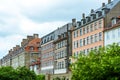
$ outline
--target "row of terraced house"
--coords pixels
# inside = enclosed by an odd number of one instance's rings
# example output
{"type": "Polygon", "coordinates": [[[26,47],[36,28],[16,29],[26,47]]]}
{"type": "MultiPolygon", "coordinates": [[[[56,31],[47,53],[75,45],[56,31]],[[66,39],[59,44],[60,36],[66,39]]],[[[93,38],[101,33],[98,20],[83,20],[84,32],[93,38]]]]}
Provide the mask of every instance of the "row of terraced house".
{"type": "Polygon", "coordinates": [[[7,55],[3,57],[0,61],[0,66],[11,66],[15,68],[19,67],[20,66],[25,66],[31,70],[34,70],[36,74],[44,74],[48,75],[46,78],[46,80],[53,80],[53,78],[58,77],[62,78],[63,77],[67,79],[65,80],[70,80],[72,74],[70,70],[69,66],[72,62],[73,64],[75,60],[70,57],[74,56],[78,56],[80,52],[84,52],[86,55],[90,51],[94,49],[98,49],[99,48],[115,42],[116,43],[120,44],[120,0],[113,0],[115,1],[108,0],[108,3],[106,4],[104,3],[103,2],[101,7],[95,10],[93,9],[91,9],[90,14],[86,16],[85,16],[84,12],[82,15],[82,19],[79,21],[75,20],[77,19],[72,19],[72,22],[68,23],[61,27],[40,38],[38,34],[34,34],[33,36],[27,36],[27,38],[22,40],[21,45],[15,45],[17,46],[12,48],[14,49],[10,49],[7,55]]]}

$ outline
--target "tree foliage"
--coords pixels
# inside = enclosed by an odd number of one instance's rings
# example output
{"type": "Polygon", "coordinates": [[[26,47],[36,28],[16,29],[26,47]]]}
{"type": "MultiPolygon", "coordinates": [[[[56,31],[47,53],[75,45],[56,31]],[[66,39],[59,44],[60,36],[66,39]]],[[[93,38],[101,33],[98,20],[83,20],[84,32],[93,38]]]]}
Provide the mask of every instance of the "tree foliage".
{"type": "Polygon", "coordinates": [[[41,75],[37,75],[37,80],[45,80],[45,75],[39,74],[41,75]]]}
{"type": "Polygon", "coordinates": [[[109,45],[105,47],[101,48],[98,50],[94,50],[90,52],[90,53],[86,55],[82,53],[80,53],[79,57],[78,57],[76,62],[72,64],[71,69],[72,69],[73,77],[72,75],[72,80],[120,80],[120,46],[117,46],[119,45],[114,43],[113,45],[109,45]]]}
{"type": "Polygon", "coordinates": [[[11,67],[1,67],[0,70],[0,80],[45,80],[45,79],[44,75],[37,75],[32,71],[31,71],[25,67],[20,67],[16,69],[14,69],[11,67]],[[41,78],[40,79],[40,77],[41,77],[41,78]]]}

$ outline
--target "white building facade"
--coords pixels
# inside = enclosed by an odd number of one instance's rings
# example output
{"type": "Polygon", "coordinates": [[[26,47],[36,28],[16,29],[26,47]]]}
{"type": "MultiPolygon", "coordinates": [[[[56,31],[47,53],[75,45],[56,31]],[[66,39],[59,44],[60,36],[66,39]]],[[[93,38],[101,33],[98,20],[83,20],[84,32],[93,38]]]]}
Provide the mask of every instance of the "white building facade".
{"type": "Polygon", "coordinates": [[[117,43],[120,45],[120,22],[119,24],[113,25],[111,28],[104,31],[104,46],[106,46],[110,44],[117,43]]]}

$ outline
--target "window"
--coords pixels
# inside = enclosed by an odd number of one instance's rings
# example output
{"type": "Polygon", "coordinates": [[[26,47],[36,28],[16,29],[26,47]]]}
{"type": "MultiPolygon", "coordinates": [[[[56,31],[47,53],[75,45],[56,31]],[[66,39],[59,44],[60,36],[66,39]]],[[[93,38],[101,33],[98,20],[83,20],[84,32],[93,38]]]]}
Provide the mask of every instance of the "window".
{"type": "Polygon", "coordinates": [[[35,48],[31,46],[30,49],[30,51],[33,51],[34,49],[35,48]]]}
{"type": "Polygon", "coordinates": [[[118,28],[118,37],[120,37],[120,28],[118,28]]]}
{"type": "Polygon", "coordinates": [[[84,52],[85,55],[87,52],[87,50],[82,51],[84,52]]]}
{"type": "Polygon", "coordinates": [[[49,40],[49,36],[47,39],[47,43],[49,40]]]}
{"type": "Polygon", "coordinates": [[[74,53],[76,54],[73,56],[78,57],[78,51],[74,53]]]}
{"type": "Polygon", "coordinates": [[[78,43],[78,39],[76,42],[76,47],[77,49],[79,44],[78,43]]]}
{"type": "Polygon", "coordinates": [[[78,37],[78,31],[76,31],[78,30],[74,31],[74,38],[78,37]]]}
{"type": "Polygon", "coordinates": [[[60,57],[60,52],[58,52],[58,60],[60,57]]]}
{"type": "Polygon", "coordinates": [[[87,33],[89,33],[89,26],[87,26],[87,33]]]}
{"type": "Polygon", "coordinates": [[[58,62],[58,69],[60,69],[60,62],[58,62]]]}
{"type": "Polygon", "coordinates": [[[59,48],[61,48],[61,43],[59,41],[58,45],[59,43],[59,48]]]}
{"type": "Polygon", "coordinates": [[[101,48],[103,46],[101,45],[98,47],[101,48]]]}
{"type": "Polygon", "coordinates": [[[92,33],[93,29],[93,24],[91,24],[90,26],[90,30],[92,33]]]}
{"type": "Polygon", "coordinates": [[[97,50],[97,46],[95,46],[95,50],[97,50]]]}
{"type": "Polygon", "coordinates": [[[62,41],[63,48],[65,45],[65,43],[64,42],[66,41],[62,41]]]}
{"type": "Polygon", "coordinates": [[[101,22],[103,21],[99,20],[99,28],[103,27],[102,26],[101,22]]]}
{"type": "Polygon", "coordinates": [[[78,50],[76,53],[76,57],[78,57],[78,50]]]}
{"type": "Polygon", "coordinates": [[[64,56],[64,52],[62,50],[61,52],[61,56],[63,59],[64,56]]]}
{"type": "Polygon", "coordinates": [[[95,42],[93,40],[93,35],[91,35],[91,43],[95,42]]]}
{"type": "Polygon", "coordinates": [[[64,61],[62,61],[62,68],[64,68],[64,61]]]}
{"type": "Polygon", "coordinates": [[[112,37],[114,40],[115,36],[115,30],[113,30],[112,33],[112,37]]]}
{"type": "Polygon", "coordinates": [[[93,49],[94,48],[91,48],[91,52],[93,49]]]}
{"type": "Polygon", "coordinates": [[[75,40],[74,42],[74,50],[75,48],[75,40]]]}
{"type": "Polygon", "coordinates": [[[85,26],[83,29],[83,34],[85,34],[85,26]]]}
{"type": "Polygon", "coordinates": [[[76,57],[76,53],[74,53],[74,57],[76,57]]]}
{"type": "Polygon", "coordinates": [[[83,40],[83,46],[85,46],[85,37],[83,40]]]}
{"type": "Polygon", "coordinates": [[[107,32],[106,35],[106,39],[109,40],[110,39],[109,35],[109,32],[107,32]]]}
{"type": "Polygon", "coordinates": [[[74,32],[74,39],[75,37],[75,30],[74,32]]]}
{"type": "Polygon", "coordinates": [[[82,45],[82,39],[80,39],[80,48],[82,45]]]}
{"type": "Polygon", "coordinates": [[[46,39],[45,38],[44,43],[46,43],[46,39]]]}
{"type": "Polygon", "coordinates": [[[95,31],[97,28],[97,22],[95,22],[94,25],[95,31]]]}
{"type": "Polygon", "coordinates": [[[53,40],[53,36],[51,36],[51,40],[53,40]]]}
{"type": "Polygon", "coordinates": [[[87,38],[87,44],[89,44],[89,35],[87,38]]]}
{"type": "Polygon", "coordinates": [[[78,37],[78,29],[76,32],[76,37],[78,37]]]}
{"type": "Polygon", "coordinates": [[[99,32],[99,41],[103,40],[102,39],[102,32],[99,32]]]}
{"type": "Polygon", "coordinates": [[[89,53],[89,49],[87,49],[87,55],[89,53]]]}
{"type": "Polygon", "coordinates": [[[56,49],[58,49],[58,44],[56,44],[56,49]]]}
{"type": "Polygon", "coordinates": [[[74,48],[77,48],[77,41],[74,41],[74,48]]]}
{"type": "Polygon", "coordinates": [[[62,54],[60,50],[60,59],[62,56],[62,54]]]}
{"type": "Polygon", "coordinates": [[[61,41],[61,47],[63,47],[63,41],[61,41]]]}
{"type": "Polygon", "coordinates": [[[82,29],[80,29],[80,36],[82,36],[82,29]]]}
{"type": "Polygon", "coordinates": [[[93,35],[96,37],[94,38],[96,43],[97,41],[97,34],[93,35]]]}
{"type": "Polygon", "coordinates": [[[113,19],[112,22],[112,26],[116,24],[116,19],[113,19]]]}

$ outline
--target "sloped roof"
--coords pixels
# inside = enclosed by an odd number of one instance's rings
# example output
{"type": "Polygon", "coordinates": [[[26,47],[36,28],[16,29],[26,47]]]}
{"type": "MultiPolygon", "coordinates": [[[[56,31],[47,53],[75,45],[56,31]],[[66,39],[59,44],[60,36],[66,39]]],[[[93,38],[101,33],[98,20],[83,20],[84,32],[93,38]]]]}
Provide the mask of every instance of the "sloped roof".
{"type": "Polygon", "coordinates": [[[41,39],[40,38],[36,38],[32,40],[28,43],[27,47],[28,46],[40,46],[37,44],[41,42],[41,39]]]}

